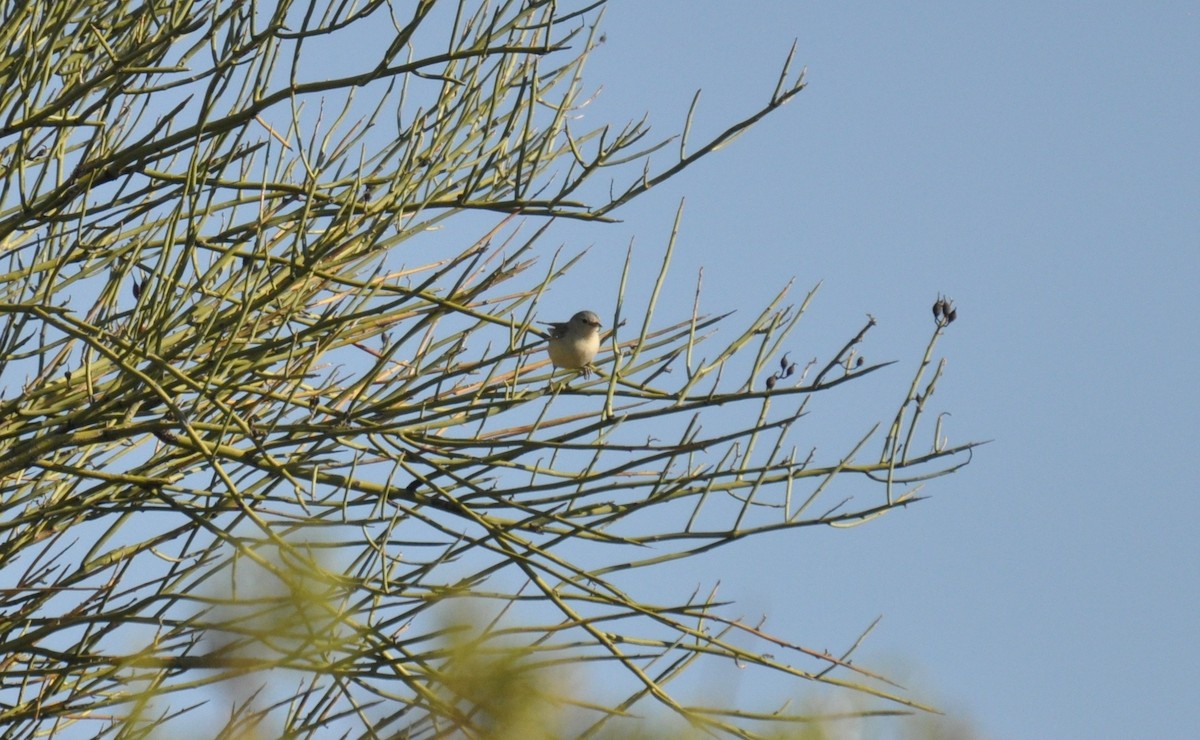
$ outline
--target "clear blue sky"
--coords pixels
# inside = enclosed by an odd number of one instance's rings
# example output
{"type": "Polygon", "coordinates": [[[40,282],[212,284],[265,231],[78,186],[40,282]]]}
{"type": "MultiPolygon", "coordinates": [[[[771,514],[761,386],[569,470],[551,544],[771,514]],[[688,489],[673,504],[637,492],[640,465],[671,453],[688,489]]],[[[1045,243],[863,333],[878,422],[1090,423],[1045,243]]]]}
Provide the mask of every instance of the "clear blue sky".
{"type": "MultiPolygon", "coordinates": [[[[766,99],[793,38],[811,85],[782,111],[678,180],[620,212],[624,224],[578,232],[596,247],[588,261],[598,273],[620,262],[631,237],[649,258],[664,240],[680,196],[688,198],[676,273],[678,301],[688,300],[697,267],[703,266],[709,308],[754,310],[793,274],[801,291],[825,281],[812,312],[809,354],[828,349],[873,313],[881,322],[867,350],[902,362],[876,386],[881,399],[896,399],[929,334],[929,305],[940,290],[956,298],[960,316],[939,347],[950,361],[935,400],[950,412],[951,440],[994,439],[966,470],[930,485],[931,500],[854,531],[793,532],[728,548],[690,574],[698,585],[717,581],[748,618],[766,612],[769,628],[812,647],[842,648],[877,614],[885,615],[860,660],[892,668],[916,692],[993,738],[1189,737],[1200,723],[1195,687],[1200,684],[1200,561],[1196,447],[1200,405],[1195,284],[1200,276],[1200,3],[744,3],[637,3],[616,1],[603,19],[608,40],[589,63],[589,81],[604,88],[588,115],[593,122],[649,115],[658,134],[678,129],[695,88],[704,88],[696,140],[766,99]]],[[[559,293],[542,302],[567,316],[579,295],[559,293]]],[[[609,312],[603,294],[592,305],[609,312]]]]}
{"type": "MultiPolygon", "coordinates": [[[[938,347],[949,363],[932,405],[952,413],[945,424],[952,443],[990,439],[967,468],[926,487],[930,499],[855,529],[793,531],[747,541],[644,575],[638,595],[682,603],[696,587],[737,603],[725,612],[811,648],[841,651],[880,614],[882,621],[855,660],[901,679],[916,699],[937,705],[987,738],[1191,738],[1200,724],[1200,545],[1200,493],[1196,468],[1200,406],[1196,284],[1200,276],[1200,2],[975,3],[611,2],[602,26],[608,40],[592,55],[586,83],[600,94],[582,111],[582,128],[643,117],[664,137],[680,129],[695,89],[704,89],[692,141],[708,138],[767,100],[794,39],[797,67],[807,64],[809,88],[729,147],[617,213],[618,225],[560,224],[553,233],[569,252],[593,245],[585,262],[541,299],[538,318],[562,319],[585,306],[609,317],[626,248],[632,241],[641,260],[628,293],[632,301],[648,292],[681,197],[687,204],[673,269],[658,315],[660,325],[689,317],[696,272],[703,267],[705,310],[755,312],[793,276],[795,303],[818,281],[823,287],[796,335],[793,359],[827,358],[873,314],[879,322],[864,349],[870,361],[897,359],[899,364],[849,386],[849,408],[819,394],[803,440],[836,457],[871,421],[892,415],[931,331],[930,304],[940,292],[955,298],[959,316],[938,347]]],[[[775,689],[746,678],[732,686],[698,676],[700,688],[757,699],[775,689]]],[[[314,76],[360,61],[338,41],[312,60],[314,76]]],[[[869,725],[885,737],[897,736],[897,719],[869,725]]]]}

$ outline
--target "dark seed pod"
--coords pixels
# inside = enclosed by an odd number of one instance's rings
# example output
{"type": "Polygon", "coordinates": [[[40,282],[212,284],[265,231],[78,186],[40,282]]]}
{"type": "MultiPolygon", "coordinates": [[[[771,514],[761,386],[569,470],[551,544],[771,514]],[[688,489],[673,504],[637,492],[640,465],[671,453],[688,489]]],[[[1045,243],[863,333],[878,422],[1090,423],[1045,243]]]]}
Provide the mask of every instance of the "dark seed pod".
{"type": "Polygon", "coordinates": [[[861,367],[864,363],[864,359],[861,355],[856,359],[855,367],[861,367]]]}
{"type": "Polygon", "coordinates": [[[142,291],[142,284],[135,279],[134,278],[132,285],[132,292],[135,300],[140,300],[141,295],[142,291]]]}
{"type": "Polygon", "coordinates": [[[946,314],[946,319],[947,323],[953,322],[956,318],[957,313],[955,308],[951,308],[946,314]]]}
{"type": "Polygon", "coordinates": [[[932,310],[935,320],[940,320],[943,314],[945,305],[944,300],[939,297],[937,301],[933,305],[932,310]]]}
{"type": "Polygon", "coordinates": [[[773,389],[776,384],[777,380],[776,375],[772,375],[767,378],[765,382],[767,390],[773,389]]]}

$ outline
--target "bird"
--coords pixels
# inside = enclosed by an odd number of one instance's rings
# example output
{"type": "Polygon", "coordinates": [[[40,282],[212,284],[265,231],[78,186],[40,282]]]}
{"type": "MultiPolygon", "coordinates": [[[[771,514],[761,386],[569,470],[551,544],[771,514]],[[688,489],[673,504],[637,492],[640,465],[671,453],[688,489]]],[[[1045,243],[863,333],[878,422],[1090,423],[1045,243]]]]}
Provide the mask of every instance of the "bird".
{"type": "Polygon", "coordinates": [[[601,323],[598,315],[588,309],[575,313],[568,322],[542,322],[550,327],[548,351],[552,364],[557,368],[568,370],[580,370],[585,377],[591,375],[589,366],[599,349],[601,323]]]}

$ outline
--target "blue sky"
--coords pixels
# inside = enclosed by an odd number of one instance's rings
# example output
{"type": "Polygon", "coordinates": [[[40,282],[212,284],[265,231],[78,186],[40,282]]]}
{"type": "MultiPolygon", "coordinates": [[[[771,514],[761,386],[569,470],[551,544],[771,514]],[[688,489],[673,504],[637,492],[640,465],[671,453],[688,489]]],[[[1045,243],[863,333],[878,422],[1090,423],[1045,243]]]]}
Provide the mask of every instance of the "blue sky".
{"type": "Polygon", "coordinates": [[[587,263],[593,276],[546,296],[542,306],[566,317],[589,292],[598,311],[609,311],[606,275],[617,270],[631,238],[649,261],[665,240],[680,197],[687,198],[675,266],[677,311],[686,315],[696,270],[703,266],[708,308],[755,310],[792,275],[800,292],[823,280],[809,326],[813,354],[856,331],[868,311],[880,320],[866,351],[901,363],[861,399],[864,409],[891,412],[931,329],[928,308],[939,290],[956,299],[960,316],[938,348],[950,360],[936,397],[953,441],[993,439],[964,471],[930,485],[931,500],[855,530],[793,533],[740,544],[687,567],[698,585],[718,581],[746,616],[768,614],[768,628],[812,647],[843,647],[879,613],[884,616],[860,658],[904,677],[909,687],[989,737],[1185,737],[1200,721],[1193,689],[1200,681],[1200,558],[1195,458],[1200,405],[1195,288],[1200,265],[1200,3],[932,3],[921,5],[825,3],[634,3],[616,1],[603,18],[607,40],[589,62],[588,81],[604,88],[586,116],[618,122],[645,113],[662,136],[679,129],[694,89],[704,89],[694,139],[718,131],[767,97],[793,38],[808,72],[809,89],[733,145],[619,213],[622,224],[577,232],[594,247],[587,263]]]}
{"type": "MultiPolygon", "coordinates": [[[[939,293],[954,297],[959,317],[937,347],[949,363],[932,402],[952,443],[989,439],[969,467],[924,489],[930,499],[854,529],[797,530],[749,540],[633,577],[639,595],[677,602],[717,584],[728,613],[811,648],[841,651],[882,614],[856,661],[900,679],[915,698],[946,709],[948,729],[963,722],[988,738],[1191,737],[1200,721],[1194,690],[1200,683],[1200,555],[1195,464],[1200,403],[1196,293],[1200,256],[1200,3],[807,3],[613,2],[603,17],[606,42],[591,55],[586,80],[596,98],[579,112],[583,129],[648,116],[656,134],[678,132],[696,89],[704,90],[691,139],[699,143],[766,102],[793,40],[797,66],[808,66],[809,88],[737,141],[616,213],[617,225],[558,223],[540,249],[591,250],[580,266],[541,297],[537,318],[558,321],[585,307],[610,317],[626,250],[632,244],[638,259],[628,292],[631,306],[648,294],[681,199],[687,199],[671,275],[656,315],[659,326],[689,318],[697,272],[704,269],[703,309],[748,318],[793,278],[793,303],[820,282],[821,290],[789,346],[793,359],[827,358],[873,315],[879,321],[863,348],[868,360],[898,362],[828,398],[819,393],[796,441],[836,458],[875,421],[893,415],[932,330],[931,304],[939,293]]],[[[810,698],[808,685],[765,686],[749,675],[699,673],[684,688],[747,699],[810,698]]],[[[338,42],[313,40],[312,76],[328,76],[362,61],[338,42]]],[[[866,736],[900,736],[901,720],[879,720],[866,736]]],[[[493,214],[468,214],[466,223],[494,225],[493,214]]],[[[666,149],[654,157],[658,170],[672,162],[666,149]]]]}

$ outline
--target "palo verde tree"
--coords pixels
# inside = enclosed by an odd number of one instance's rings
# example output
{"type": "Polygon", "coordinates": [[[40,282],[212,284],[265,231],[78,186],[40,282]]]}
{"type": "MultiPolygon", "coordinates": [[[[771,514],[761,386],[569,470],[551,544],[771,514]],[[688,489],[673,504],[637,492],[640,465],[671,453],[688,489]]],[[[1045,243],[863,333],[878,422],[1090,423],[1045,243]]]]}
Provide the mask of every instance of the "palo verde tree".
{"type": "Polygon", "coordinates": [[[631,714],[672,717],[705,732],[751,735],[810,718],[791,710],[695,705],[672,692],[671,681],[703,662],[734,662],[775,676],[839,687],[864,700],[862,713],[903,713],[922,707],[889,682],[841,655],[808,649],[733,618],[706,593],[638,592],[631,576],[764,532],[859,523],[915,501],[922,481],[965,465],[973,445],[948,446],[926,407],[941,373],[933,348],[956,312],[940,299],[925,358],[897,391],[899,403],[855,445],[825,460],[788,441],[810,403],[836,399],[885,365],[863,363],[857,350],[874,321],[806,367],[787,359],[787,337],[806,312],[780,293],[743,327],[693,309],[678,313],[657,308],[674,238],[646,305],[626,305],[621,284],[593,377],[552,377],[535,313],[539,296],[572,267],[543,246],[545,231],[564,218],[598,224],[798,95],[805,85],[790,56],[762,102],[710,141],[651,140],[645,123],[578,129],[585,59],[598,42],[601,2],[384,0],[258,3],[229,0],[84,0],[2,5],[0,78],[0,724],[10,738],[49,733],[133,737],[179,726],[225,736],[602,736],[631,714]],[[845,478],[872,482],[873,495],[829,498],[845,478]],[[581,691],[580,673],[599,677],[604,690],[581,691]]]}

